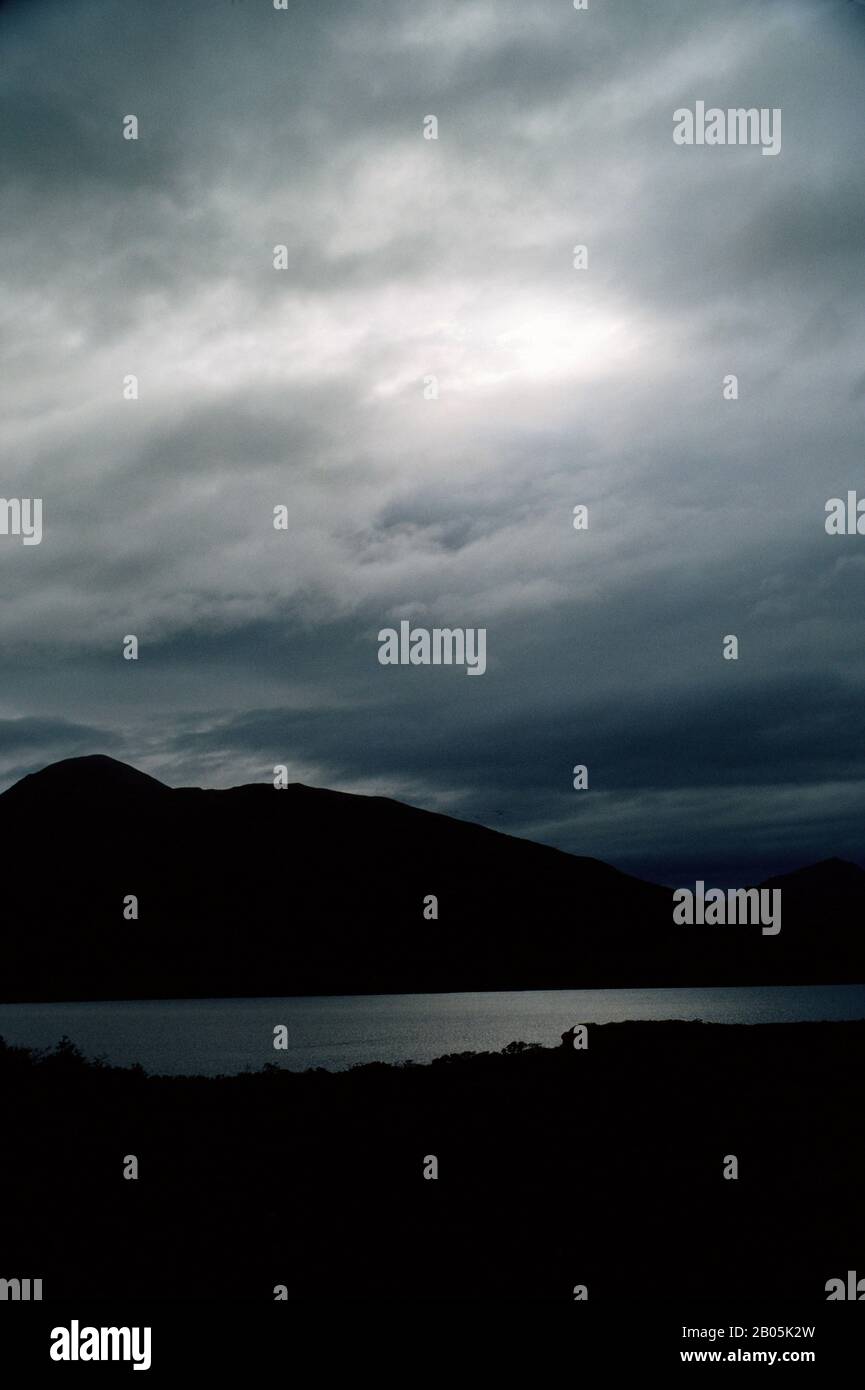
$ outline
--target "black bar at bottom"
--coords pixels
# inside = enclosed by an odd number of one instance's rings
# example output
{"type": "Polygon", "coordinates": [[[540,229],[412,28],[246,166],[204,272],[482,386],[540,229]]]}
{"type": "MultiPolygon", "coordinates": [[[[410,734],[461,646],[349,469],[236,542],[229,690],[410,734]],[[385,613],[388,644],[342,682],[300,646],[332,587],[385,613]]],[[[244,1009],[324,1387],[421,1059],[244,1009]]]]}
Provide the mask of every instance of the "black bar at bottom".
{"type": "MultiPolygon", "coordinates": [[[[482,1354],[488,1370],[503,1356],[513,1373],[515,1354],[537,1359],[535,1381],[542,1384],[550,1356],[564,1347],[568,1370],[659,1371],[705,1365],[800,1369],[802,1375],[854,1370],[861,1363],[865,1334],[865,1306],[721,1303],[526,1304],[516,1301],[461,1303],[365,1302],[359,1299],[328,1303],[297,1301],[258,1305],[249,1302],[6,1304],[0,1307],[0,1374],[39,1372],[64,1379],[82,1373],[98,1378],[110,1364],[115,1375],[132,1374],[134,1361],[82,1359],[95,1345],[90,1328],[150,1328],[150,1365],[140,1383],[193,1373],[200,1385],[232,1371],[296,1371],[300,1352],[313,1356],[320,1372],[332,1374],[335,1366],[348,1365],[355,1374],[366,1366],[403,1365],[403,1384],[413,1384],[419,1355],[427,1377],[438,1361],[451,1371],[465,1353],[482,1354]],[[79,1353],[79,1360],[54,1360],[51,1347],[79,1353]]],[[[143,1363],[146,1345],[141,1333],[127,1346],[143,1363]]],[[[108,1339],[104,1350],[125,1349],[125,1338],[108,1339]]]]}

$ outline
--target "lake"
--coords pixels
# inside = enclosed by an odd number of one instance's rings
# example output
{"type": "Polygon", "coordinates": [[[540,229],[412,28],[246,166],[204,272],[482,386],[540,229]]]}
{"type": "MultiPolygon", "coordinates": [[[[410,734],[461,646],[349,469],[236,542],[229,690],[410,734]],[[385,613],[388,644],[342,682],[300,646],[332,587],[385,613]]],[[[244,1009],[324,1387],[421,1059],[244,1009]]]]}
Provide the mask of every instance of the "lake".
{"type": "Polygon", "coordinates": [[[9,1044],[51,1048],[65,1033],[88,1057],[100,1056],[117,1065],[141,1064],[148,1072],[163,1074],[235,1074],[270,1062],[296,1070],[319,1066],[335,1071],[366,1062],[426,1062],[451,1052],[498,1050],[514,1040],[557,1046],[562,1032],[574,1024],[657,1019],[701,1019],[706,1022],[753,1023],[865,1019],[865,985],[579,990],[195,1000],[95,1002],[0,1005],[0,1034],[9,1044]],[[288,1030],[289,1046],[284,1052],[273,1049],[273,1028],[282,1023],[288,1030]]]}

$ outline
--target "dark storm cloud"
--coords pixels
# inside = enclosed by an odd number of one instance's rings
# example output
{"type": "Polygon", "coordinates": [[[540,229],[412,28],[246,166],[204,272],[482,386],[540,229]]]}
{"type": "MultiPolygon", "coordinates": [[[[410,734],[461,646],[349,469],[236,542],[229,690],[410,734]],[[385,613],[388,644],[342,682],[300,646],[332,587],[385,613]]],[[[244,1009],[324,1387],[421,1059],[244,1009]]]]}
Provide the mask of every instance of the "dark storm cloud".
{"type": "Polygon", "coordinates": [[[300,4],[285,15],[264,2],[127,5],[117,0],[48,1],[0,9],[6,60],[0,90],[0,166],[5,186],[2,382],[8,422],[2,494],[44,497],[46,535],[38,548],[0,537],[4,779],[66,754],[108,750],[175,784],[266,780],[282,762],[301,780],[398,796],[592,854],[662,879],[764,873],[823,853],[856,856],[865,801],[862,714],[865,540],[825,536],[824,501],[863,482],[863,194],[860,167],[865,31],[857,7],[806,0],[696,7],[688,0],[596,7],[583,14],[562,3],[300,4]],[[404,616],[420,624],[488,628],[487,674],[380,667],[375,635],[404,616]],[[671,113],[695,102],[783,108],[782,152],[675,147],[671,113]],[[743,643],[738,664],[721,660],[721,637],[734,631],[743,643]],[[570,789],[574,763],[589,764],[590,793],[570,789]],[[121,661],[122,637],[140,636],[140,662],[121,661]],[[721,377],[738,373],[740,401],[721,400],[721,377]],[[574,533],[572,507],[590,505],[590,531],[574,533]],[[142,123],[137,143],[120,137],[127,112],[142,123]],[[589,245],[589,271],[571,267],[575,243],[589,245]],[[121,399],[126,374],[139,376],[140,400],[121,399]],[[420,138],[428,113],[440,119],[439,141],[420,138]],[[273,270],[274,245],[288,247],[288,270],[273,270]],[[440,399],[423,400],[423,379],[438,377],[440,399]],[[284,532],[271,525],[278,504],[289,509],[284,532]]]}
{"type": "Polygon", "coordinates": [[[113,744],[117,741],[106,731],[60,719],[55,720],[20,717],[22,718],[0,720],[0,756],[7,758],[13,755],[25,754],[31,751],[52,748],[84,747],[96,741],[103,743],[106,739],[113,744]]]}

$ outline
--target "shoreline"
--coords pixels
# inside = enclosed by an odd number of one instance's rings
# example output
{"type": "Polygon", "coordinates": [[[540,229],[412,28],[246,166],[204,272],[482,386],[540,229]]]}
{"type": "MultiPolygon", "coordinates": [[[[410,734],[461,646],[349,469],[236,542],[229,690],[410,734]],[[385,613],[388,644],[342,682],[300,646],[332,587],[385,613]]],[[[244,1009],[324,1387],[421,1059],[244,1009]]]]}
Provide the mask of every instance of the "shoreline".
{"type": "Polygon", "coordinates": [[[574,1285],[587,1285],[591,1301],[626,1302],[649,1290],[662,1301],[779,1297],[823,1302],[826,1282],[855,1267],[865,1246],[865,1119],[861,1103],[865,1058],[865,1021],[738,1024],[648,1021],[590,1026],[587,1050],[514,1044],[500,1052],[444,1056],[427,1065],[369,1063],[343,1072],[264,1070],[224,1077],[149,1076],[141,1070],[94,1065],[67,1047],[39,1059],[24,1050],[0,1048],[0,1092],[6,1121],[1,1165],[13,1201],[5,1221],[4,1260],[9,1269],[44,1281],[45,1298],[272,1299],[278,1285],[289,1298],[572,1299],[574,1285]],[[134,1155],[139,1173],[130,1182],[123,1173],[134,1155]],[[738,1161],[735,1181],[724,1177],[731,1155],[738,1161]],[[431,1156],[438,1161],[435,1181],[424,1175],[431,1156]]]}

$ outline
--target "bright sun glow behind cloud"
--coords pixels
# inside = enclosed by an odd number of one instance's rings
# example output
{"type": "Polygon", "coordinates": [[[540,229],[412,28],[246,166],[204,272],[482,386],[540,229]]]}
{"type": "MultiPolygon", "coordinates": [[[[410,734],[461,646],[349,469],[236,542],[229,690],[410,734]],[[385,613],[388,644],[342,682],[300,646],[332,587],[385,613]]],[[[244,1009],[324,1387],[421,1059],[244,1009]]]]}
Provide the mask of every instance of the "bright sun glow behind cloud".
{"type": "Polygon", "coordinates": [[[410,365],[405,361],[405,346],[400,352],[400,371],[380,377],[373,389],[374,397],[389,397],[422,384],[424,376],[435,375],[442,391],[468,392],[521,382],[551,384],[607,377],[633,364],[634,357],[646,348],[649,335],[648,326],[632,314],[618,308],[572,306],[566,309],[518,300],[497,305],[491,313],[471,307],[433,325],[419,339],[426,344],[414,343],[410,365]]]}

